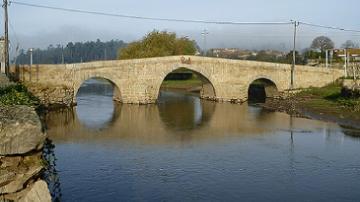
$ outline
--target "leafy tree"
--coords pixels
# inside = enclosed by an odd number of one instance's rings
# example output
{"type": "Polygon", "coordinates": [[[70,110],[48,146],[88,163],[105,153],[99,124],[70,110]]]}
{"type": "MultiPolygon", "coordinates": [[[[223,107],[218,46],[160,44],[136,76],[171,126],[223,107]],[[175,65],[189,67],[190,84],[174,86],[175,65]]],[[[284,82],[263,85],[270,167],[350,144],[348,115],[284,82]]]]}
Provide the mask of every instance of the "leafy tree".
{"type": "Polygon", "coordinates": [[[320,52],[309,49],[307,49],[306,51],[305,49],[304,56],[306,59],[318,59],[323,57],[323,54],[320,52]]]}
{"type": "Polygon", "coordinates": [[[146,58],[153,57],[158,57],[176,55],[194,55],[197,51],[195,42],[190,40],[187,38],[177,38],[175,33],[171,33],[164,31],[160,32],[155,30],[146,35],[142,40],[130,43],[127,47],[119,50],[118,57],[120,59],[146,58]]]}
{"type": "Polygon", "coordinates": [[[329,37],[323,36],[318,36],[320,37],[316,37],[312,42],[311,47],[313,49],[317,49],[321,51],[322,52],[323,52],[328,49],[333,49],[334,47],[334,43],[329,37]]]}
{"type": "Polygon", "coordinates": [[[341,48],[347,49],[348,48],[359,48],[359,44],[354,42],[355,41],[349,40],[348,40],[343,44],[342,44],[341,48]]]}
{"type": "MultiPolygon", "coordinates": [[[[296,64],[300,65],[304,65],[306,63],[306,59],[297,51],[295,51],[295,60],[296,64]]],[[[284,63],[291,64],[293,63],[293,51],[291,51],[285,56],[285,60],[284,63]]]]}

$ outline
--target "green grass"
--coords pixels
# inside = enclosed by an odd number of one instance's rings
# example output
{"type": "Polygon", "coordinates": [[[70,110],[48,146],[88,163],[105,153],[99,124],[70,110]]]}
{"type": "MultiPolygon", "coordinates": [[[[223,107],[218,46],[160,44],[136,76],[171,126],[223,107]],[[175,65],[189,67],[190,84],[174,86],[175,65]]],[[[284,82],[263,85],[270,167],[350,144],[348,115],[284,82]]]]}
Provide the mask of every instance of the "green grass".
{"type": "Polygon", "coordinates": [[[193,76],[191,79],[183,80],[164,80],[161,86],[161,88],[166,88],[183,89],[187,89],[197,87],[202,85],[202,81],[197,78],[197,76],[193,76]]]}
{"type": "Polygon", "coordinates": [[[39,105],[39,100],[30,93],[24,85],[18,84],[14,84],[16,85],[11,85],[4,88],[0,88],[0,105],[20,105],[35,106],[39,105]]]}
{"type": "Polygon", "coordinates": [[[162,83],[161,88],[170,88],[183,89],[187,89],[200,86],[202,85],[202,83],[201,81],[193,80],[167,80],[162,83]]]}
{"type": "Polygon", "coordinates": [[[341,92],[341,85],[338,83],[333,83],[331,84],[321,88],[312,87],[304,90],[297,95],[302,96],[315,97],[327,99],[328,98],[340,96],[341,92]]]}
{"type": "Polygon", "coordinates": [[[299,93],[298,96],[303,97],[308,97],[315,98],[307,102],[307,104],[313,107],[323,108],[338,107],[348,109],[356,112],[360,111],[360,99],[356,98],[350,98],[342,97],[341,93],[341,89],[342,87],[340,83],[336,82],[321,88],[315,88],[313,87],[305,90],[299,93]]]}

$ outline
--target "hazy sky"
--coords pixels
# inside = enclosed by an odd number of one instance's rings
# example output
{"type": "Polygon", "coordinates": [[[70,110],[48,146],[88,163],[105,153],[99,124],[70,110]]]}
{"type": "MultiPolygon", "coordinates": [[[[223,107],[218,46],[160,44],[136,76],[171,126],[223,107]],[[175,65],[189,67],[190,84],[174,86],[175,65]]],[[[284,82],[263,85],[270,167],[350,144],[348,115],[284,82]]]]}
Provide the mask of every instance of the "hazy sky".
{"type": "MultiPolygon", "coordinates": [[[[38,47],[46,47],[50,44],[65,44],[70,41],[105,40],[118,39],[128,41],[139,39],[146,33],[154,29],[172,31],[177,32],[179,36],[188,36],[196,40],[200,46],[204,45],[200,32],[206,28],[210,33],[207,39],[207,47],[236,47],[252,49],[272,48],[283,49],[290,49],[292,38],[292,29],[291,25],[273,26],[250,26],[210,25],[191,23],[180,23],[137,20],[73,13],[21,6],[13,3],[9,9],[11,27],[10,31],[12,44],[19,42],[21,48],[38,47]]],[[[293,19],[309,22],[360,30],[359,14],[360,0],[235,0],[171,0],[60,0],[16,0],[22,2],[44,5],[121,14],[165,18],[173,18],[207,20],[224,21],[289,21],[293,19]]],[[[321,35],[326,35],[332,38],[339,47],[347,38],[360,42],[360,34],[348,33],[316,28],[311,28],[302,26],[299,30],[299,48],[306,48],[314,37],[321,35]]]]}

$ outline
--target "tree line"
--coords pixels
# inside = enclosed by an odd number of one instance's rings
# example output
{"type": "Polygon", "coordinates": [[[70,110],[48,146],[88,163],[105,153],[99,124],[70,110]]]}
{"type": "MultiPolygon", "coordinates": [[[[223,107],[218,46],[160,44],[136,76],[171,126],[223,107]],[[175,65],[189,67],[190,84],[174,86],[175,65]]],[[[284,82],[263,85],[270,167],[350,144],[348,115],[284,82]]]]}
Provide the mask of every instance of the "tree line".
{"type": "MultiPolygon", "coordinates": [[[[120,40],[112,40],[107,42],[103,42],[99,40],[94,41],[82,42],[75,42],[77,43],[69,42],[66,46],[56,45],[57,46],[51,45],[44,49],[33,49],[33,64],[50,64],[73,63],[86,62],[100,60],[113,60],[117,59],[117,55],[119,50],[127,46],[127,44],[120,40]]],[[[25,50],[21,49],[19,55],[11,62],[18,64],[30,64],[30,50],[25,50]]]]}
{"type": "MultiPolygon", "coordinates": [[[[48,64],[75,63],[102,60],[129,59],[167,56],[176,55],[192,55],[199,54],[201,51],[196,42],[185,37],[178,38],[176,34],[171,32],[161,31],[154,30],[146,35],[140,40],[128,44],[120,40],[114,40],[106,42],[96,41],[69,43],[64,47],[60,45],[55,46],[51,45],[45,50],[37,49],[33,50],[33,60],[34,64],[48,64]]],[[[323,36],[319,36],[314,39],[310,47],[300,52],[295,52],[297,64],[307,64],[311,61],[315,60],[320,63],[325,57],[325,50],[334,49],[334,43],[329,37],[323,36]]],[[[245,60],[251,60],[280,63],[292,63],[293,57],[292,51],[281,55],[270,53],[273,51],[258,51],[256,54],[248,56],[245,60]]],[[[30,51],[21,50],[19,55],[13,62],[19,64],[29,64],[30,58],[30,51]]],[[[360,45],[348,39],[340,48],[359,48],[360,45]]],[[[236,55],[225,55],[224,58],[235,59],[241,59],[236,55]]],[[[206,56],[213,57],[217,56],[208,52],[206,56]]],[[[341,58],[333,58],[339,60],[340,62],[341,58]]]]}

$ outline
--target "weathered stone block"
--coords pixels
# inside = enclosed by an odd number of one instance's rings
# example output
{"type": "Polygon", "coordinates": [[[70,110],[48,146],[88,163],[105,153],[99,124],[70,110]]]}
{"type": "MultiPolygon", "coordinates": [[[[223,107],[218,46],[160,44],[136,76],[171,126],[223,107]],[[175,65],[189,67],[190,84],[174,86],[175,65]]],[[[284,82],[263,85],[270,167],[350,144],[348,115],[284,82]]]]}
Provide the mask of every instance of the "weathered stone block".
{"type": "Polygon", "coordinates": [[[1,106],[0,109],[0,156],[11,155],[24,154],[34,150],[38,150],[42,148],[46,135],[47,134],[43,133],[41,122],[39,118],[34,109],[26,106],[1,106]]]}

